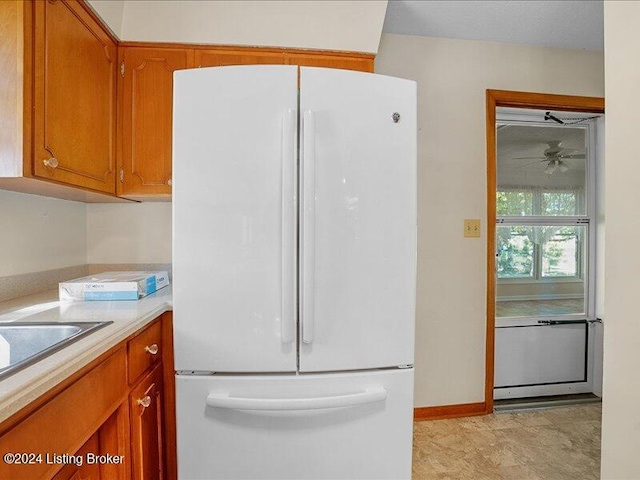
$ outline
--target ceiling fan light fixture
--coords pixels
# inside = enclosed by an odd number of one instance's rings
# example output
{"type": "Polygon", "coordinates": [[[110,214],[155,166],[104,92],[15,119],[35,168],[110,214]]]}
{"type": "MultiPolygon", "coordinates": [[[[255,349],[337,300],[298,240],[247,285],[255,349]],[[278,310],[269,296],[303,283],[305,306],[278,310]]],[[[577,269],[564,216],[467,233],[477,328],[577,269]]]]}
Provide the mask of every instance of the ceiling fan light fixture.
{"type": "Polygon", "coordinates": [[[555,161],[551,160],[548,164],[544,171],[545,174],[549,174],[549,175],[554,173],[558,167],[557,163],[555,161]]]}
{"type": "Polygon", "coordinates": [[[568,171],[569,169],[569,168],[564,162],[560,161],[559,168],[560,172],[564,173],[568,171]]]}

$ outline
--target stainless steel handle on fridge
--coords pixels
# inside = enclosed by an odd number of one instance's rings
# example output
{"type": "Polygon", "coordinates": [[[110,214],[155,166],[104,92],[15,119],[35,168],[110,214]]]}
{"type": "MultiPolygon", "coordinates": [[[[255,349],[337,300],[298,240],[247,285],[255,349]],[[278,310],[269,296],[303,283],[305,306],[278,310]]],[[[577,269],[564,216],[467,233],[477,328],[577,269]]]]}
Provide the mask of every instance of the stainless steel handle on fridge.
{"type": "Polygon", "coordinates": [[[303,281],[302,300],[302,343],[313,343],[315,326],[314,314],[315,310],[314,300],[315,282],[315,127],[314,112],[306,110],[303,117],[303,208],[303,254],[302,277],[303,281]]]}
{"type": "Polygon", "coordinates": [[[295,194],[296,135],[296,110],[289,109],[285,114],[283,120],[282,155],[282,223],[281,280],[282,293],[281,300],[281,343],[292,343],[295,335],[295,256],[294,251],[295,243],[295,194]]]}
{"type": "Polygon", "coordinates": [[[387,391],[382,387],[373,387],[357,393],[343,395],[306,398],[255,398],[233,397],[226,394],[209,394],[206,400],[207,407],[241,410],[291,411],[325,409],[356,406],[383,401],[387,399],[387,391]]]}

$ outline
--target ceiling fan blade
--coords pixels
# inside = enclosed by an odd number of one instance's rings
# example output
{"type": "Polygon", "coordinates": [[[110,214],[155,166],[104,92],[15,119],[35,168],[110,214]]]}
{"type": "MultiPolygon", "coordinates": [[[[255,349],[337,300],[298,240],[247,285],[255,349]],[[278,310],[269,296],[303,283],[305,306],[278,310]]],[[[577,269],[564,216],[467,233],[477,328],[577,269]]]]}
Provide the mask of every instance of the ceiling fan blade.
{"type": "Polygon", "coordinates": [[[547,160],[545,159],[543,160],[536,160],[538,161],[517,165],[516,169],[517,168],[521,168],[532,165],[547,162],[547,160]]]}
{"type": "Polygon", "coordinates": [[[515,157],[511,159],[514,160],[519,160],[524,159],[522,160],[536,159],[545,160],[548,158],[544,156],[537,156],[535,157],[515,157]]]}
{"type": "Polygon", "coordinates": [[[563,159],[585,159],[587,155],[583,154],[570,154],[568,155],[562,154],[558,156],[563,159]]]}

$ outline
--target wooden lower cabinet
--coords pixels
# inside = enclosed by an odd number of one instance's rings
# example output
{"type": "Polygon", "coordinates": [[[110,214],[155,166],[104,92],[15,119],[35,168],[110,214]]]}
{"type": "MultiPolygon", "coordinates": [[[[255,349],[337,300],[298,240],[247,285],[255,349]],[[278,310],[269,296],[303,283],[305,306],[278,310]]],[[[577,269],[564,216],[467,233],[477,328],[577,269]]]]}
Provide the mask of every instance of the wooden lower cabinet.
{"type": "Polygon", "coordinates": [[[135,387],[130,396],[131,432],[131,444],[133,471],[134,478],[148,480],[160,480],[165,478],[165,470],[163,450],[164,440],[163,388],[162,365],[158,365],[135,387]]]}
{"type": "Polygon", "coordinates": [[[61,471],[52,478],[55,480],[97,480],[101,478],[100,464],[86,461],[90,456],[100,451],[99,432],[96,432],[73,457],[76,459],[74,463],[70,463],[64,466],[61,471]]]}
{"type": "Polygon", "coordinates": [[[177,479],[175,455],[175,385],[173,376],[172,315],[168,312],[113,348],[62,384],[0,424],[0,449],[2,453],[32,453],[41,455],[40,460],[27,465],[0,461],[0,480],[49,480],[130,480],[177,479]],[[160,342],[161,359],[151,361],[148,368],[131,384],[128,380],[129,348],[147,341],[160,342]]]}

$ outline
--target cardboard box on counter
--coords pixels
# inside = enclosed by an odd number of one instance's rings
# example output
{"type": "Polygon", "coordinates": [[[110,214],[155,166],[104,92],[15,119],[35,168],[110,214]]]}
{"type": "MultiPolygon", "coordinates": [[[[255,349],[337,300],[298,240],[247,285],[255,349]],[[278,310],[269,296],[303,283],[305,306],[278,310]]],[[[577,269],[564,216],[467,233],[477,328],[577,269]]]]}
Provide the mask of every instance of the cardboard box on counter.
{"type": "Polygon", "coordinates": [[[59,283],[59,297],[60,301],[138,300],[164,287],[169,285],[168,272],[164,271],[153,272],[145,271],[121,271],[117,272],[106,272],[59,283]]]}

